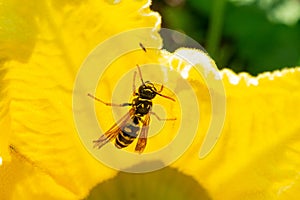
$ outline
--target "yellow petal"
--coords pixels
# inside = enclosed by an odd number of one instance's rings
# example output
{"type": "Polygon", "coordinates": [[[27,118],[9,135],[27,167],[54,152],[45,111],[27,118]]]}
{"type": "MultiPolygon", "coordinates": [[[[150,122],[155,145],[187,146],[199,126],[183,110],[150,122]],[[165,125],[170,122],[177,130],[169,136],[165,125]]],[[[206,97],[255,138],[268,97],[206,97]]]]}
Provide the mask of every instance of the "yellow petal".
{"type": "MultiPolygon", "coordinates": [[[[221,71],[222,77],[226,92],[226,118],[221,136],[217,144],[210,154],[203,159],[199,159],[199,150],[208,127],[207,117],[211,115],[210,111],[206,109],[202,109],[204,116],[200,122],[199,133],[193,144],[173,166],[180,169],[184,173],[191,175],[205,188],[213,199],[296,199],[300,195],[299,191],[300,155],[300,126],[299,122],[300,114],[300,110],[298,103],[300,100],[300,68],[295,68],[261,74],[257,77],[252,77],[245,73],[235,74],[228,70],[221,71]]],[[[200,103],[204,108],[209,106],[208,99],[203,98],[200,103]]]]}
{"type": "Polygon", "coordinates": [[[0,196],[4,199],[82,199],[93,185],[113,176],[116,172],[100,164],[91,156],[82,145],[75,129],[72,114],[72,88],[77,71],[87,54],[99,43],[119,32],[138,27],[158,27],[160,19],[158,15],[149,10],[149,1],[138,1],[124,0],[114,5],[111,1],[86,0],[88,1],[62,1],[56,0],[23,2],[18,0],[6,0],[0,2],[0,40],[1,48],[0,53],[1,97],[0,124],[1,130],[0,155],[3,162],[0,168],[0,196]]]}

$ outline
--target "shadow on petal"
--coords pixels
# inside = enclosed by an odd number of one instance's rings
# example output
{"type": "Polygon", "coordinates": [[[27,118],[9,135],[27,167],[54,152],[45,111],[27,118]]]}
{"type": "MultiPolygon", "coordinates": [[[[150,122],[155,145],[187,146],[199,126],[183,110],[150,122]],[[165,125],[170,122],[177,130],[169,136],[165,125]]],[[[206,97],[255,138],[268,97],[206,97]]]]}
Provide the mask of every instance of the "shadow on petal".
{"type": "MultiPolygon", "coordinates": [[[[86,199],[86,200],[105,199],[115,199],[119,200],[124,199],[168,199],[179,200],[183,199],[187,200],[191,199],[192,200],[196,199],[201,200],[211,200],[211,198],[205,189],[192,177],[184,174],[180,172],[173,168],[167,167],[166,168],[153,172],[141,174],[134,174],[119,172],[117,176],[109,180],[97,185],[86,199]]],[[[145,163],[141,163],[140,166],[145,165],[153,164],[158,165],[162,163],[158,162],[145,163]]]]}

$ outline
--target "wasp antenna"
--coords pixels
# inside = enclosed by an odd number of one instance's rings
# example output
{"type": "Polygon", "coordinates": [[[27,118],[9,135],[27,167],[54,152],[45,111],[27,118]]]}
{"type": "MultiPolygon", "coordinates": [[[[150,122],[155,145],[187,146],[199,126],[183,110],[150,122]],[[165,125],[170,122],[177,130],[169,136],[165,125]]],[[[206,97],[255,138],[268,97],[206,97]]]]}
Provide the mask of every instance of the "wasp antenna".
{"type": "Polygon", "coordinates": [[[143,44],[141,43],[139,43],[140,47],[142,48],[144,52],[148,52],[147,51],[143,44]]]}
{"type": "Polygon", "coordinates": [[[92,98],[95,99],[96,99],[96,97],[89,93],[86,95],[92,98]]]}
{"type": "Polygon", "coordinates": [[[109,103],[107,103],[96,97],[89,93],[86,95],[94,99],[95,100],[100,102],[106,105],[112,105],[109,103]]]}
{"type": "Polygon", "coordinates": [[[166,98],[175,102],[175,99],[172,98],[168,96],[164,95],[161,94],[156,92],[156,94],[157,94],[162,97],[166,98]]]}
{"type": "Polygon", "coordinates": [[[143,84],[144,86],[145,84],[143,80],[141,71],[139,65],[137,63],[136,67],[137,66],[139,74],[141,81],[143,84]]]}
{"type": "Polygon", "coordinates": [[[157,93],[161,93],[164,87],[162,84],[161,87],[159,91],[157,91],[157,93]]]}

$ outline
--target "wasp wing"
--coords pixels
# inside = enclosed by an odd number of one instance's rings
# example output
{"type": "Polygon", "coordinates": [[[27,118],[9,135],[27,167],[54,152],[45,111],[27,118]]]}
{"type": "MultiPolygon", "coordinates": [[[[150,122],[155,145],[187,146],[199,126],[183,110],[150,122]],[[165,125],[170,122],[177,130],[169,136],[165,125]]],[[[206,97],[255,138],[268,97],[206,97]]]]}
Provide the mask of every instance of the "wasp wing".
{"type": "Polygon", "coordinates": [[[116,137],[120,132],[122,128],[128,121],[133,116],[134,112],[134,108],[131,108],[128,113],[127,113],[121,118],[107,131],[98,139],[93,141],[94,145],[94,148],[98,148],[99,149],[107,143],[112,140],[116,138],[116,137]]]}
{"type": "Polygon", "coordinates": [[[144,150],[146,146],[147,142],[147,137],[149,128],[150,118],[150,114],[148,114],[145,117],[144,121],[143,119],[143,125],[138,139],[137,144],[135,148],[135,151],[139,153],[142,153],[144,150]]]}

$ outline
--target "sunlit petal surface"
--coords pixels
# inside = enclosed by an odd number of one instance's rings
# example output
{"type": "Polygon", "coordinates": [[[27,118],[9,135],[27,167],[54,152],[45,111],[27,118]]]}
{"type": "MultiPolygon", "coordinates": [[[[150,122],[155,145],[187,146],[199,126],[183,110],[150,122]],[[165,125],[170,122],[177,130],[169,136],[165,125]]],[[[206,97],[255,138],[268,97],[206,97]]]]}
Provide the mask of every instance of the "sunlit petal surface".
{"type": "MultiPolygon", "coordinates": [[[[107,191],[115,191],[115,181],[101,183],[115,176],[117,172],[101,164],[90,155],[83,146],[77,134],[72,115],[72,90],[77,71],[88,53],[99,43],[117,33],[139,27],[151,27],[158,28],[160,24],[160,17],[149,10],[149,2],[128,0],[116,1],[81,1],[77,0],[71,1],[32,1],[26,4],[16,0],[1,0],[0,5],[0,123],[0,199],[83,199],[95,185],[108,187],[107,191]]],[[[300,166],[300,127],[299,123],[300,111],[298,104],[300,100],[300,69],[296,68],[262,74],[257,77],[251,77],[246,74],[235,74],[228,70],[221,71],[226,94],[226,117],[222,133],[214,149],[203,159],[199,159],[199,152],[212,115],[211,108],[210,95],[219,95],[209,93],[207,86],[193,73],[187,73],[190,68],[188,64],[173,58],[171,53],[162,52],[157,54],[153,54],[152,58],[180,72],[192,85],[197,95],[201,116],[196,137],[191,147],[169,168],[154,176],[136,180],[121,174],[121,179],[130,182],[129,187],[135,187],[138,191],[147,188],[147,183],[154,187],[168,188],[169,183],[158,180],[165,175],[175,176],[174,189],[180,191],[180,185],[187,181],[201,196],[205,195],[209,199],[221,200],[226,199],[281,199],[285,200],[298,199],[300,188],[299,180],[300,166]],[[153,178],[156,182],[147,181],[153,178]],[[187,176],[194,181],[188,180],[187,176]]],[[[155,149],[168,138],[161,140],[153,140],[149,149],[155,149]]],[[[123,65],[133,65],[132,57],[127,61],[122,61],[123,65]]],[[[143,62],[143,58],[136,58],[135,62],[143,62]]],[[[113,78],[108,77],[108,87],[113,78]]],[[[149,197],[156,193],[144,193],[149,197]]],[[[195,55],[205,55],[195,51],[195,55]]],[[[198,64],[204,66],[200,59],[198,64]]],[[[195,199],[196,194],[190,194],[195,199]]]]}
{"type": "Polygon", "coordinates": [[[72,116],[72,88],[77,71],[87,54],[100,42],[119,32],[139,27],[155,27],[159,25],[160,17],[155,13],[149,11],[149,1],[138,1],[124,0],[120,2],[92,0],[88,1],[54,0],[25,2],[17,0],[0,0],[0,74],[1,80],[0,91],[0,128],[0,154],[1,158],[0,175],[0,193],[1,199],[79,199],[84,197],[93,185],[113,176],[116,172],[102,165],[90,156],[81,143],[76,132],[72,116]]]}
{"type": "MultiPolygon", "coordinates": [[[[238,75],[228,70],[222,70],[221,73],[225,86],[227,101],[226,118],[223,131],[217,144],[210,154],[204,159],[197,159],[197,153],[201,139],[201,132],[189,150],[172,166],[178,168],[185,173],[191,175],[199,181],[208,192],[213,199],[297,199],[300,195],[299,191],[300,183],[299,177],[300,173],[300,127],[299,123],[300,113],[300,109],[297,105],[300,99],[300,68],[296,68],[262,74],[257,77],[252,77],[244,73],[238,75]]],[[[208,115],[207,110],[202,109],[204,115],[208,115]]],[[[207,120],[206,117],[201,117],[203,121],[207,120]]],[[[204,123],[200,120],[200,125],[204,123]]]]}

